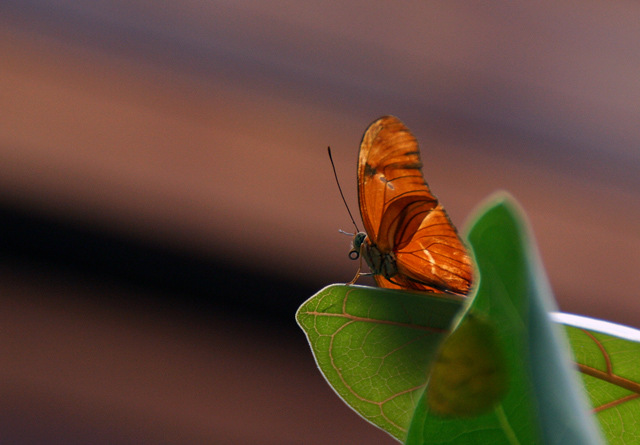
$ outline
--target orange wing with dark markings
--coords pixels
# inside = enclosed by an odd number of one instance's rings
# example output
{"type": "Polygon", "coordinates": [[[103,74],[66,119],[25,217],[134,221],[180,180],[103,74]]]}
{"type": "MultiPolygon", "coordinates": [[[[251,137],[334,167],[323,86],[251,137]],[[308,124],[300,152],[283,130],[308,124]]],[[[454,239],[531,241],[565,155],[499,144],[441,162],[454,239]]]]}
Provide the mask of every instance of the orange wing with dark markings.
{"type": "Polygon", "coordinates": [[[363,255],[371,267],[378,285],[382,287],[411,289],[435,292],[467,294],[471,286],[472,274],[471,260],[446,212],[431,191],[424,179],[417,141],[407,127],[397,117],[385,116],[372,123],[364,134],[360,148],[358,164],[359,205],[367,236],[364,241],[363,255]],[[386,264],[394,261],[394,265],[386,264]]]}

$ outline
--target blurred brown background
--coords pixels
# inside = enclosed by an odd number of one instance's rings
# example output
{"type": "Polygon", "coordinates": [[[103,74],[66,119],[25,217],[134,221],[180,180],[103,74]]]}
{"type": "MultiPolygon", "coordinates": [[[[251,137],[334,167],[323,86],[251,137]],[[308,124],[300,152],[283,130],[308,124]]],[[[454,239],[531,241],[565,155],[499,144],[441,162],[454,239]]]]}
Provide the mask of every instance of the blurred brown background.
{"type": "Polygon", "coordinates": [[[234,2],[114,0],[2,0],[0,8],[0,443],[167,443],[318,444],[395,443],[345,407],[322,380],[293,316],[298,305],[324,285],[351,280],[357,266],[346,258],[350,240],[337,232],[352,229],[334,182],[325,148],[330,144],[348,203],[357,214],[355,164],[360,136],[371,121],[384,114],[398,115],[420,140],[426,178],[459,227],[480,201],[499,188],[512,192],[528,213],[561,310],[640,327],[640,227],[640,5],[634,2],[558,1],[528,4],[469,2],[234,2]]]}

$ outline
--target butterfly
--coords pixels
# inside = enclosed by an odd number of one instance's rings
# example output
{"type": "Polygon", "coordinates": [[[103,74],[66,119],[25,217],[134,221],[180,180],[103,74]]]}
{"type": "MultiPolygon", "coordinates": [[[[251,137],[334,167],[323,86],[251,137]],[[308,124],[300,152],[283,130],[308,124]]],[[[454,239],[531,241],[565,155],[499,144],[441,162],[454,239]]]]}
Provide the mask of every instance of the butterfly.
{"type": "Polygon", "coordinates": [[[364,133],[360,146],[357,172],[359,205],[366,232],[355,233],[349,255],[351,259],[364,258],[379,287],[467,295],[472,283],[472,261],[455,228],[443,207],[432,193],[424,179],[417,140],[406,126],[397,117],[385,116],[373,122],[364,133]]]}

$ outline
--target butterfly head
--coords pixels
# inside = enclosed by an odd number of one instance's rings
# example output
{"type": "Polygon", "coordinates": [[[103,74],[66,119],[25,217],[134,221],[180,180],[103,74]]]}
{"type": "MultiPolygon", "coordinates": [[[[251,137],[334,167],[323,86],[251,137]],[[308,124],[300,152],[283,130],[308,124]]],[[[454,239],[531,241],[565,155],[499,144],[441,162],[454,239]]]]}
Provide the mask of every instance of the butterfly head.
{"type": "Polygon", "coordinates": [[[367,236],[365,232],[360,232],[355,234],[352,243],[352,247],[349,253],[349,258],[352,260],[357,260],[360,256],[361,247],[365,240],[367,236]]]}

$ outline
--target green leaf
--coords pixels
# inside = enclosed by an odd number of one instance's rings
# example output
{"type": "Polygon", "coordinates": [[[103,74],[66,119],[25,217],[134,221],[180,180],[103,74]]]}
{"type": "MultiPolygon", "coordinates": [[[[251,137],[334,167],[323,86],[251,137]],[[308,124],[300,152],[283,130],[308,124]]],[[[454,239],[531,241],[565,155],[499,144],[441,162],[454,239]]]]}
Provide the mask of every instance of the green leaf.
{"type": "MultiPolygon", "coordinates": [[[[640,342],[619,337],[621,327],[613,325],[618,332],[613,331],[615,335],[599,332],[595,329],[612,331],[608,327],[613,324],[573,316],[567,321],[567,316],[559,319],[570,325],[572,319],[581,318],[582,322],[575,326],[565,326],[574,354],[579,373],[583,381],[593,408],[596,413],[605,437],[610,444],[628,444],[640,442],[640,425],[638,421],[640,417],[640,342]]],[[[638,338],[638,331],[635,331],[635,338],[638,338]]]]}
{"type": "Polygon", "coordinates": [[[358,286],[333,285],[325,288],[312,297],[299,308],[296,319],[307,336],[319,368],[329,383],[345,402],[366,419],[400,440],[404,440],[414,410],[424,388],[430,365],[440,344],[447,334],[450,324],[462,306],[462,298],[437,296],[358,286]]]}
{"type": "Polygon", "coordinates": [[[553,300],[524,218],[511,198],[503,193],[486,204],[469,231],[469,241],[474,250],[481,278],[475,296],[464,302],[454,297],[340,285],[329,286],[303,304],[297,312],[297,321],[307,335],[319,368],[340,397],[363,417],[399,439],[411,444],[436,443],[573,443],[588,444],[601,442],[599,432],[588,411],[573,371],[568,366],[567,342],[560,329],[550,323],[549,312],[554,309],[553,300]],[[457,329],[448,337],[448,330],[456,321],[457,329]],[[471,307],[464,315],[462,309],[472,300],[471,307]]]}
{"type": "Polygon", "coordinates": [[[427,405],[432,413],[444,417],[474,417],[491,411],[506,395],[510,378],[502,345],[497,336],[493,323],[469,312],[454,331],[443,343],[431,372],[426,398],[427,405]]]}
{"type": "MultiPolygon", "coordinates": [[[[568,366],[568,357],[565,350],[566,340],[549,320],[548,311],[553,308],[552,299],[522,214],[509,196],[501,194],[486,204],[469,231],[468,239],[473,248],[481,278],[476,295],[465,317],[480,317],[493,329],[496,339],[492,349],[499,350],[506,367],[508,392],[494,407],[489,406],[494,399],[487,398],[483,407],[488,410],[476,417],[468,418],[461,413],[443,417],[433,410],[428,401],[431,386],[439,383],[431,380],[423,400],[418,404],[406,444],[441,443],[490,443],[494,444],[557,443],[599,443],[599,434],[586,410],[582,395],[568,366]]],[[[459,327],[464,326],[464,318],[459,327]]]]}

